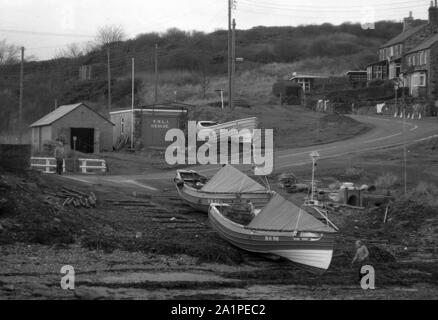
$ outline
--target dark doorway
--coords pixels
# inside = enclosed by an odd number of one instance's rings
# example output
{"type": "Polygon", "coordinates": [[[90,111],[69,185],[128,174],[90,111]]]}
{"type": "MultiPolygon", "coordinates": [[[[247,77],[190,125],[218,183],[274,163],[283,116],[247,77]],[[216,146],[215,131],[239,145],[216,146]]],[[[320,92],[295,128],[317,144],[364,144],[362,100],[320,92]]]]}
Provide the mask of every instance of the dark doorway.
{"type": "Polygon", "coordinates": [[[71,147],[73,151],[76,146],[75,150],[83,153],[94,153],[94,129],[92,128],[71,128],[71,147]],[[76,142],[75,144],[74,137],[76,137],[76,142]]]}
{"type": "Polygon", "coordinates": [[[353,195],[348,198],[348,202],[347,204],[351,206],[359,206],[359,201],[357,200],[359,200],[357,196],[355,195],[353,195]]]}

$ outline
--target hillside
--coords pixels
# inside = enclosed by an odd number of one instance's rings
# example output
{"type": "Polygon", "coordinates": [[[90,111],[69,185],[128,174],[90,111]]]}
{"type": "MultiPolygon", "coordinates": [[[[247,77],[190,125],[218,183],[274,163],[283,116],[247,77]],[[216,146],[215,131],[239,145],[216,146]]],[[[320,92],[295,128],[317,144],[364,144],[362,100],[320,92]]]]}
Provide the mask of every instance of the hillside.
{"type": "MultiPolygon", "coordinates": [[[[254,103],[269,103],[272,86],[277,79],[295,71],[302,72],[333,74],[341,74],[350,69],[358,69],[375,60],[378,47],[386,41],[401,32],[401,23],[383,21],[376,23],[376,30],[363,30],[360,25],[347,23],[337,26],[328,24],[293,27],[258,27],[248,30],[236,30],[237,56],[245,58],[245,63],[237,65],[237,97],[249,99],[254,103]]],[[[130,106],[131,84],[131,57],[136,59],[136,103],[143,104],[154,103],[154,66],[153,61],[155,43],[159,44],[159,101],[170,101],[175,100],[198,104],[203,104],[218,100],[219,95],[216,90],[227,88],[226,77],[227,31],[219,30],[209,34],[198,32],[184,32],[173,28],[164,34],[141,34],[134,39],[110,45],[111,59],[113,109],[130,106]]],[[[99,111],[106,112],[107,90],[106,47],[77,58],[66,58],[25,64],[24,101],[24,122],[26,126],[54,109],[55,101],[59,105],[82,101],[87,101],[99,111]],[[91,78],[86,81],[79,81],[79,68],[84,65],[91,65],[91,78]]],[[[0,106],[3,117],[0,118],[0,130],[3,140],[17,132],[17,109],[19,97],[19,65],[0,67],[0,106]]]]}

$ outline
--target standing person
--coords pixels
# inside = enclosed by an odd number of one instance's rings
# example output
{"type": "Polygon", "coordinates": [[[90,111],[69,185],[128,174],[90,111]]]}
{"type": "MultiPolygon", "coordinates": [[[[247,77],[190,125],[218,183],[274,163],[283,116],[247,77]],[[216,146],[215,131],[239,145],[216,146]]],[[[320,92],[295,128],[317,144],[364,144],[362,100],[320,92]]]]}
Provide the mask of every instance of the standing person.
{"type": "Polygon", "coordinates": [[[359,282],[362,278],[361,270],[364,265],[367,265],[369,257],[369,251],[367,247],[363,244],[361,240],[357,240],[355,245],[356,247],[356,253],[351,263],[353,266],[357,261],[359,265],[359,272],[358,270],[359,278],[359,282]]]}
{"type": "Polygon", "coordinates": [[[56,174],[61,175],[62,175],[63,169],[63,165],[65,153],[64,145],[62,141],[60,140],[58,140],[55,149],[55,156],[54,154],[56,161],[56,174]]]}

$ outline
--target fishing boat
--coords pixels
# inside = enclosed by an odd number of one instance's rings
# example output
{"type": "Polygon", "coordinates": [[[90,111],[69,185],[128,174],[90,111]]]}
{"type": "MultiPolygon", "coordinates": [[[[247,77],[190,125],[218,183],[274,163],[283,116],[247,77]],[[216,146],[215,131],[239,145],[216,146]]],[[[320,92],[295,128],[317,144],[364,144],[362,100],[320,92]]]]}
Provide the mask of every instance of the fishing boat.
{"type": "Polygon", "coordinates": [[[212,178],[207,181],[205,177],[194,171],[178,170],[174,181],[179,195],[181,199],[195,209],[207,213],[211,203],[217,203],[232,204],[238,202],[247,202],[249,199],[256,209],[264,207],[270,200],[274,193],[249,177],[231,165],[227,165],[215,174],[212,178]]]}
{"type": "Polygon", "coordinates": [[[329,268],[332,258],[336,231],[328,225],[319,220],[299,207],[276,194],[268,204],[256,214],[255,218],[246,226],[237,223],[226,217],[226,212],[230,207],[223,204],[211,204],[209,211],[209,220],[212,227],[222,238],[237,247],[250,252],[276,255],[287,259],[304,268],[317,273],[323,272],[329,268]]]}
{"type": "Polygon", "coordinates": [[[216,139],[210,138],[208,143],[212,143],[224,140],[224,139],[229,140],[229,137],[233,138],[237,138],[237,133],[239,136],[240,142],[247,143],[251,143],[252,141],[254,131],[257,127],[258,121],[256,117],[251,118],[236,120],[225,123],[220,123],[209,121],[199,121],[197,124],[197,131],[198,137],[201,132],[207,136],[211,136],[214,132],[216,139]],[[230,133],[226,136],[221,136],[221,130],[227,130],[229,131],[233,129],[238,130],[230,133]],[[248,131],[241,131],[245,129],[248,131]]]}

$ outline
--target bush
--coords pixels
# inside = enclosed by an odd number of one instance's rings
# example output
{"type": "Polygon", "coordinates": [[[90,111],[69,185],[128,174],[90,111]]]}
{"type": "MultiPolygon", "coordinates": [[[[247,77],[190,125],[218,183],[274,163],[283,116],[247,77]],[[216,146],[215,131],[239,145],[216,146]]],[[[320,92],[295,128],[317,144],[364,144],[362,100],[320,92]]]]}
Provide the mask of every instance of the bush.
{"type": "Polygon", "coordinates": [[[408,200],[417,202],[426,205],[433,207],[438,207],[438,187],[434,184],[422,181],[405,197],[408,200]]]}
{"type": "Polygon", "coordinates": [[[398,181],[398,177],[391,173],[385,173],[377,178],[375,182],[375,185],[380,188],[388,190],[389,189],[395,186],[398,181]]]}

